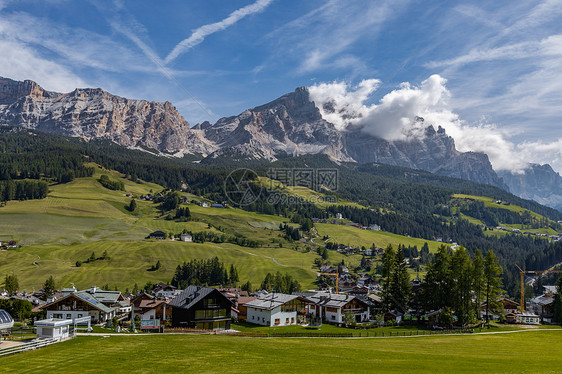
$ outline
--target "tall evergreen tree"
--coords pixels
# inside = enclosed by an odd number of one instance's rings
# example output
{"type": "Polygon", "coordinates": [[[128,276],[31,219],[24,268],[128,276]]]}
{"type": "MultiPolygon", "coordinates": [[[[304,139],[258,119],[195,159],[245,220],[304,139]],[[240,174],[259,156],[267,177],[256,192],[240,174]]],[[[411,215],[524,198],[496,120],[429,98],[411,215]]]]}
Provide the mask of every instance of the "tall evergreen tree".
{"type": "Polygon", "coordinates": [[[451,257],[451,266],[452,282],[451,286],[452,290],[452,295],[453,307],[458,320],[459,324],[464,325],[470,322],[472,294],[472,262],[469,255],[464,247],[458,247],[451,257]]]}
{"type": "Polygon", "coordinates": [[[498,299],[502,292],[502,268],[498,265],[498,260],[492,250],[489,250],[484,259],[484,278],[485,284],[486,306],[486,323],[489,323],[489,314],[490,310],[495,310],[499,309],[499,303],[498,299]]]}
{"type": "Polygon", "coordinates": [[[434,257],[434,261],[428,264],[428,270],[422,287],[424,306],[425,311],[437,310],[446,307],[450,307],[452,304],[452,291],[451,286],[452,280],[452,276],[450,268],[450,257],[449,250],[445,245],[441,245],[434,257]]]}
{"type": "Polygon", "coordinates": [[[389,244],[383,253],[381,263],[382,261],[382,289],[383,303],[385,310],[389,310],[392,305],[391,294],[392,277],[395,266],[396,255],[393,249],[392,245],[389,244]]]}
{"type": "Polygon", "coordinates": [[[391,283],[390,287],[391,303],[392,309],[396,309],[406,313],[407,311],[411,293],[411,288],[410,277],[408,273],[408,267],[404,257],[403,247],[399,244],[393,263],[393,268],[391,276],[391,283]]]}
{"type": "Polygon", "coordinates": [[[46,296],[52,296],[56,289],[55,281],[53,276],[51,275],[45,282],[43,287],[43,291],[46,296]]]}
{"type": "Polygon", "coordinates": [[[475,311],[476,317],[479,321],[481,318],[481,312],[482,298],[484,290],[484,259],[481,252],[478,248],[474,255],[472,266],[472,286],[475,298],[475,311]]]}
{"type": "Polygon", "coordinates": [[[553,309],[553,318],[554,322],[561,324],[562,324],[562,276],[558,279],[557,284],[557,294],[555,295],[553,309]]]}

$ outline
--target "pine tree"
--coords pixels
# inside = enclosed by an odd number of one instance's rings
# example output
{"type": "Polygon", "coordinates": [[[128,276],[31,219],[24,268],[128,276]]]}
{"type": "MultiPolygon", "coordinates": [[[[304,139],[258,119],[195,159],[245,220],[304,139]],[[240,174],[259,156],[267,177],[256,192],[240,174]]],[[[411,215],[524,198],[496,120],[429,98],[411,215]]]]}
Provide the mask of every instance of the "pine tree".
{"type": "Polygon", "coordinates": [[[397,309],[405,313],[407,312],[411,293],[411,288],[410,277],[408,273],[408,268],[404,256],[403,247],[399,245],[395,257],[393,265],[394,269],[391,276],[391,284],[390,288],[391,298],[391,304],[393,309],[397,309]]]}
{"type": "Polygon", "coordinates": [[[561,324],[562,324],[562,276],[558,279],[557,284],[557,294],[555,295],[553,309],[553,318],[554,322],[561,324]]]}
{"type": "Polygon", "coordinates": [[[435,255],[433,262],[428,264],[427,273],[422,288],[424,308],[426,311],[437,310],[444,307],[449,307],[453,304],[451,300],[452,296],[451,283],[452,285],[452,276],[450,268],[450,260],[449,250],[445,245],[441,245],[435,255]]]}
{"type": "Polygon", "coordinates": [[[499,309],[499,305],[498,298],[503,291],[502,288],[502,268],[498,265],[498,260],[492,250],[489,250],[484,259],[484,278],[486,301],[486,323],[489,323],[489,315],[490,309],[495,310],[499,309]]]}
{"type": "Polygon", "coordinates": [[[132,198],[130,202],[130,203],[127,208],[130,212],[134,212],[136,210],[136,206],[137,206],[136,202],[134,198],[132,198]]]}
{"type": "Polygon", "coordinates": [[[45,282],[43,287],[43,291],[46,296],[51,296],[54,292],[56,289],[54,277],[51,275],[45,282]]]}
{"type": "Polygon", "coordinates": [[[396,255],[390,243],[386,249],[385,249],[381,259],[382,265],[382,275],[383,303],[385,310],[389,311],[392,304],[391,295],[391,290],[393,271],[395,269],[394,262],[395,264],[396,255]]]}
{"type": "Polygon", "coordinates": [[[472,286],[475,297],[475,311],[477,319],[480,320],[481,318],[481,312],[482,298],[484,290],[484,259],[480,250],[476,250],[473,261],[472,268],[472,286]]]}
{"type": "Polygon", "coordinates": [[[460,247],[451,255],[451,261],[452,287],[453,307],[458,320],[459,324],[464,325],[470,322],[472,294],[472,271],[473,271],[471,259],[464,247],[460,247]]]}
{"type": "Polygon", "coordinates": [[[235,286],[239,280],[238,272],[236,268],[235,268],[233,264],[231,264],[229,278],[229,283],[233,286],[235,286]]]}

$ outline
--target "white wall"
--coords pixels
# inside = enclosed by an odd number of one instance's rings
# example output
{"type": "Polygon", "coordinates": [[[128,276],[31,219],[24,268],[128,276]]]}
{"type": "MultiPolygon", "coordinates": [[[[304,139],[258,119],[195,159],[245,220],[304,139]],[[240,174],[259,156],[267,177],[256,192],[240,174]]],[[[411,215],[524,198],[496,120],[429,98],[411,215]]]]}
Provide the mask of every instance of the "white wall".
{"type": "Polygon", "coordinates": [[[297,312],[281,312],[281,306],[280,306],[271,310],[256,309],[251,307],[247,307],[247,322],[260,325],[267,326],[281,326],[292,325],[296,324],[297,320],[297,312]],[[275,319],[279,319],[280,324],[276,325],[275,323],[275,319]],[[287,318],[289,318],[289,323],[285,323],[287,318]]]}
{"type": "Polygon", "coordinates": [[[107,321],[108,314],[105,320],[100,321],[99,311],[95,310],[96,311],[62,311],[48,310],[46,318],[48,319],[53,318],[57,318],[53,315],[62,315],[62,319],[72,319],[73,321],[77,318],[85,317],[90,316],[92,317],[92,322],[96,321],[103,322],[107,321]]]}

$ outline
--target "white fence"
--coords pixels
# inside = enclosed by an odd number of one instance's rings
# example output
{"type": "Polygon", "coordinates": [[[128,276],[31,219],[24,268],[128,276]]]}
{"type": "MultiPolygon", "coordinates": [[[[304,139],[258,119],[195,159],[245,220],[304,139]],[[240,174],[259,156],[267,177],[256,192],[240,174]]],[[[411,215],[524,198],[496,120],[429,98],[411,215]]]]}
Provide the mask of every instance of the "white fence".
{"type": "Polygon", "coordinates": [[[47,346],[62,341],[58,339],[36,339],[31,342],[13,346],[6,348],[0,349],[0,356],[3,356],[15,353],[18,353],[39,348],[47,346]]]}

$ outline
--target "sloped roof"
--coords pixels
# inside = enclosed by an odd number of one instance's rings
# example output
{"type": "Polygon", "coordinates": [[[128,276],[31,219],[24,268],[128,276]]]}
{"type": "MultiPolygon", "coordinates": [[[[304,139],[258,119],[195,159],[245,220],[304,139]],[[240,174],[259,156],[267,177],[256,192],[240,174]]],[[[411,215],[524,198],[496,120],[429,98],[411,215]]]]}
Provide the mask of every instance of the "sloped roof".
{"type": "Polygon", "coordinates": [[[366,303],[355,296],[339,294],[334,294],[326,292],[319,292],[315,294],[307,297],[308,299],[316,305],[337,308],[341,308],[350,302],[354,299],[356,299],[363,303],[366,303]]]}
{"type": "MultiPolygon", "coordinates": [[[[191,285],[170,301],[169,306],[185,309],[190,309],[194,305],[214,291],[217,290],[213,288],[191,285]]],[[[217,293],[224,297],[221,293],[217,291],[217,293]]]]}
{"type": "Polygon", "coordinates": [[[81,291],[66,296],[60,299],[58,299],[50,303],[46,304],[41,307],[42,310],[49,310],[49,307],[62,301],[69,298],[74,297],[78,298],[87,303],[93,307],[105,313],[109,313],[115,309],[108,307],[94,297],[88,293],[83,291],[81,291]]]}
{"type": "Polygon", "coordinates": [[[99,302],[106,303],[115,303],[119,300],[120,296],[122,296],[120,291],[110,291],[102,290],[98,288],[93,287],[91,288],[83,291],[79,291],[79,293],[85,292],[95,297],[99,302]]]}
{"type": "Polygon", "coordinates": [[[272,294],[265,295],[255,299],[255,300],[245,303],[244,306],[251,307],[256,309],[271,310],[286,303],[300,297],[296,295],[291,295],[279,293],[270,293],[272,294]]]}

